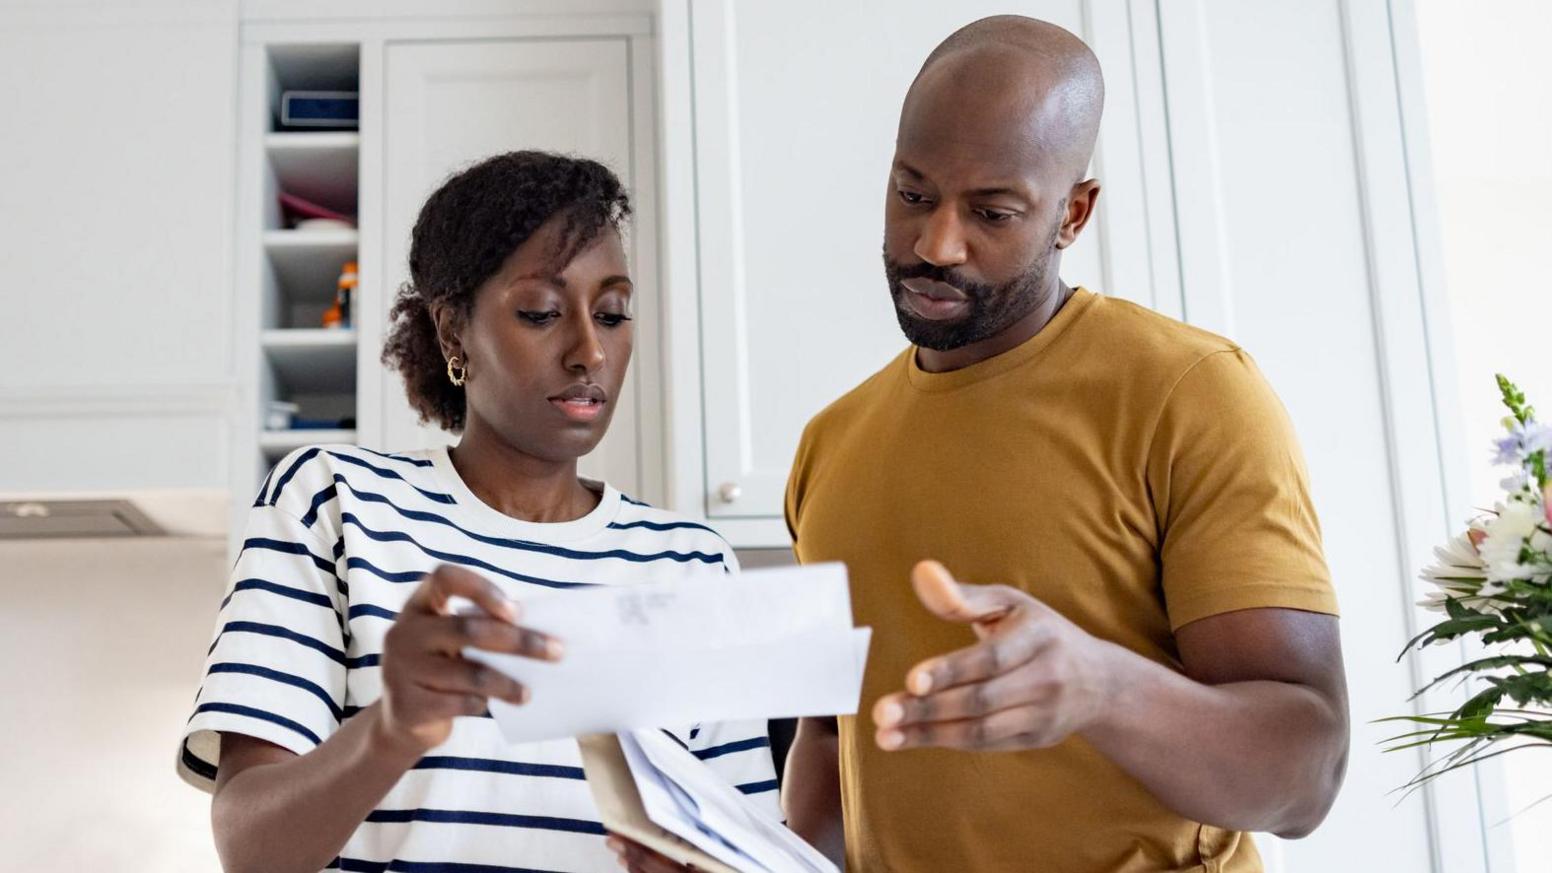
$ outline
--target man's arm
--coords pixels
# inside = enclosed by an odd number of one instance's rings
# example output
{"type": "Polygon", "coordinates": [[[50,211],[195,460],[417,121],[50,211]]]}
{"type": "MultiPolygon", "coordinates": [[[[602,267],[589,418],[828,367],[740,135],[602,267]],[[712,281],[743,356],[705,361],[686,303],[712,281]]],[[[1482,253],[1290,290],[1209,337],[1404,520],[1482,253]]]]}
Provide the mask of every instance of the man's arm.
{"type": "Polygon", "coordinates": [[[833,717],[801,719],[786,763],[782,804],[789,828],[839,866],[844,864],[844,835],[839,776],[837,720],[833,717]]]}
{"type": "Polygon", "coordinates": [[[981,640],[977,645],[920,663],[906,675],[906,691],[884,696],[873,709],[880,746],[886,749],[932,746],[984,750],[1045,748],[1078,734],[1149,789],[1162,802],[1186,818],[1227,829],[1269,831],[1288,838],[1307,835],[1324,819],[1342,781],[1348,749],[1347,699],[1335,617],[1286,609],[1250,609],[1204,618],[1177,631],[1183,675],[1087,633],[1029,595],[1005,586],[960,585],[937,564],[925,563],[912,575],[923,602],[941,618],[971,623],[981,640]]]}

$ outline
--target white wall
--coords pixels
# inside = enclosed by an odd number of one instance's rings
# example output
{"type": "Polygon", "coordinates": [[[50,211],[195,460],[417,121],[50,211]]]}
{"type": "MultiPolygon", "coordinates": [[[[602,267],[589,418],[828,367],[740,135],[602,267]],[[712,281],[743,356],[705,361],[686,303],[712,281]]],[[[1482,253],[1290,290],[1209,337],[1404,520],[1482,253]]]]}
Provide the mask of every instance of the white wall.
{"type": "Polygon", "coordinates": [[[175,774],[174,763],[182,728],[189,715],[222,592],[226,567],[224,542],[212,539],[141,539],[114,541],[52,541],[0,543],[6,599],[0,617],[0,695],[7,713],[0,720],[0,748],[6,749],[0,798],[0,867],[9,870],[156,871],[160,873],[209,873],[219,869],[210,832],[208,796],[184,784],[175,774]]]}
{"type": "MultiPolygon", "coordinates": [[[[1504,472],[1489,464],[1489,440],[1498,434],[1502,409],[1492,375],[1501,372],[1518,382],[1546,417],[1552,417],[1552,52],[1552,4],[1541,0],[1496,0],[1492,3],[1466,3],[1459,0],[1418,0],[1417,5],[1445,276],[1452,317],[1460,408],[1470,471],[1469,503],[1455,507],[1457,524],[1502,495],[1498,483],[1504,472]]],[[[1517,753],[1503,759],[1511,814],[1552,793],[1552,755],[1540,751],[1517,753]]],[[[1544,871],[1552,854],[1552,803],[1517,815],[1502,827],[1512,830],[1518,871],[1544,871]]]]}
{"type": "Polygon", "coordinates": [[[7,110],[0,132],[0,447],[0,492],[225,487],[227,479],[226,415],[233,385],[231,238],[237,0],[136,0],[117,4],[7,1],[0,5],[0,102],[7,110]]]}

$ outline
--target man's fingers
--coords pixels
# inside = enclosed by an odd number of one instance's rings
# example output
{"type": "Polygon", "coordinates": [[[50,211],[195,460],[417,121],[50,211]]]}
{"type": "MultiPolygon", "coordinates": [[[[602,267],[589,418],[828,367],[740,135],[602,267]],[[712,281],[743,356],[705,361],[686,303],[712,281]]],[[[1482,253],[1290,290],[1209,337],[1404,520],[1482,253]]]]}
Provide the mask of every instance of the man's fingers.
{"type": "Polygon", "coordinates": [[[955,580],[945,567],[937,561],[927,560],[916,564],[912,572],[913,587],[922,603],[937,616],[946,620],[966,623],[993,621],[1011,612],[1019,603],[1019,593],[1005,586],[965,585],[955,580]]]}
{"type": "Polygon", "coordinates": [[[1050,638],[1050,631],[1042,621],[1032,617],[1014,626],[1000,628],[975,645],[921,662],[906,674],[906,689],[918,698],[931,692],[986,679],[1008,672],[1030,660],[1050,638]]]}
{"type": "Polygon", "coordinates": [[[928,722],[951,721],[981,717],[1007,708],[1041,702],[1037,678],[1026,669],[1000,674],[985,680],[955,686],[922,696],[898,692],[881,697],[872,710],[874,722],[880,729],[928,722]]]}
{"type": "Polygon", "coordinates": [[[455,596],[471,600],[488,614],[509,622],[517,622],[518,608],[494,583],[473,571],[452,564],[444,564],[438,566],[424,578],[420,586],[405,605],[405,612],[413,611],[445,614],[449,612],[448,601],[455,596]]]}
{"type": "Polygon", "coordinates": [[[909,748],[940,747],[970,750],[982,750],[1035,747],[1041,745],[1048,714],[1043,707],[1027,705],[1002,710],[983,717],[953,721],[929,722],[882,729],[877,732],[876,741],[881,748],[892,751],[909,748]]]}

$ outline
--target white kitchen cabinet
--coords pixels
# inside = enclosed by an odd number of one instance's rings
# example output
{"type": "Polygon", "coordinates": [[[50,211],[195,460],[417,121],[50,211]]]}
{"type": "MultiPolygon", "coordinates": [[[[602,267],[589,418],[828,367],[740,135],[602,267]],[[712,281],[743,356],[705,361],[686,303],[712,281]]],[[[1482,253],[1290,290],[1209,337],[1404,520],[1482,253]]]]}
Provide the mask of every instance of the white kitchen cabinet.
{"type": "MultiPolygon", "coordinates": [[[[389,290],[407,281],[411,230],[423,200],[449,175],[487,156],[517,149],[539,149],[587,156],[609,165],[630,188],[634,179],[629,46],[624,37],[577,40],[516,40],[389,43],[384,52],[384,216],[381,273],[389,290]]],[[[585,474],[606,479],[628,493],[639,492],[637,444],[639,390],[634,381],[641,368],[632,368],[607,438],[583,463],[585,474]]],[[[380,445],[402,449],[456,441],[440,429],[419,424],[405,397],[399,373],[385,369],[381,372],[383,407],[380,445]]],[[[392,295],[380,294],[379,323],[385,324],[392,295]]],[[[638,246],[656,244],[638,233],[632,240],[638,246]]]]}

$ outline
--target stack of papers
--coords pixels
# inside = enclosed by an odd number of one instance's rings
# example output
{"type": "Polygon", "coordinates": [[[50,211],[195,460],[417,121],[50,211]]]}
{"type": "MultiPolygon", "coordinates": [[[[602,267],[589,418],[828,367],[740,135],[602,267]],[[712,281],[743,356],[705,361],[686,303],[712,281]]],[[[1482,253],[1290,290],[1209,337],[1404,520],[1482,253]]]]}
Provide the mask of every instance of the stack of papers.
{"type": "Polygon", "coordinates": [[[713,873],[839,873],[836,866],[779,822],[773,820],[672,738],[659,730],[642,730],[620,734],[585,737],[580,742],[586,774],[606,826],[673,859],[713,873]]]}
{"type": "Polygon", "coordinates": [[[531,689],[530,703],[519,706],[491,700],[491,710],[505,738],[515,743],[717,721],[850,714],[857,708],[870,628],[853,628],[845,568],[841,563],[750,571],[733,578],[658,582],[560,592],[522,600],[520,623],[559,638],[566,650],[557,663],[471,649],[463,655],[502,671],[531,689]]]}

